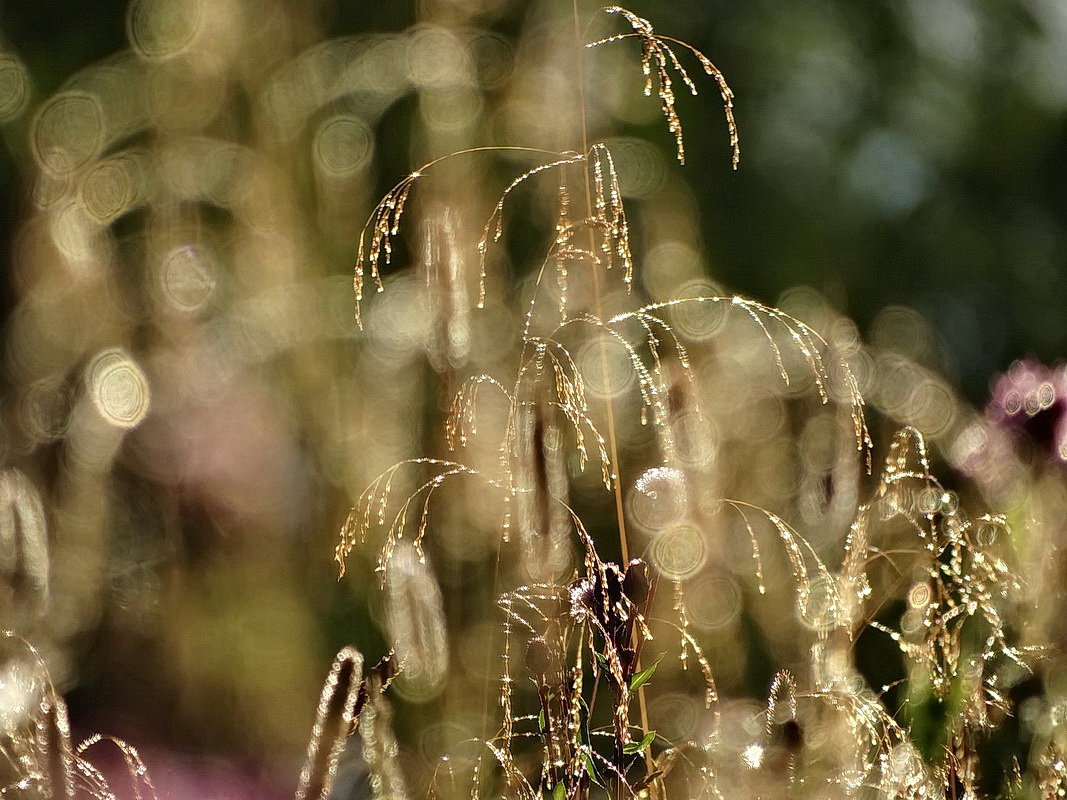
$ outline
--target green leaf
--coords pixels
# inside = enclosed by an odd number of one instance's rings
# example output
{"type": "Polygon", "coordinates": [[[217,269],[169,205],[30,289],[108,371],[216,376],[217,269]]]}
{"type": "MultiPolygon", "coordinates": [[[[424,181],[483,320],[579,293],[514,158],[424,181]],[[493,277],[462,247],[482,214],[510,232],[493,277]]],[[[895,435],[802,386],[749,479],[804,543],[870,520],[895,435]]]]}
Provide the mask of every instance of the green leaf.
{"type": "Polygon", "coordinates": [[[563,783],[557,783],[553,789],[553,800],[565,800],[566,796],[566,788],[563,783]]]}
{"type": "Polygon", "coordinates": [[[596,784],[600,786],[604,786],[596,771],[595,766],[591,756],[587,753],[585,756],[585,769],[591,780],[596,784]]]}
{"type": "Polygon", "coordinates": [[[638,742],[630,742],[624,745],[623,752],[626,754],[635,754],[641,752],[651,745],[654,740],[657,732],[653,730],[646,733],[642,739],[638,742]]]}
{"type": "Polygon", "coordinates": [[[630,681],[630,691],[635,691],[646,683],[653,675],[658,667],[660,660],[658,660],[648,667],[633,675],[630,681]]]}
{"type": "Polygon", "coordinates": [[[545,713],[543,709],[539,712],[537,720],[539,732],[544,732],[546,723],[545,713]]]}
{"type": "Polygon", "coordinates": [[[594,652],[594,656],[597,662],[603,670],[610,671],[609,664],[608,660],[606,656],[598,652],[594,652]]]}

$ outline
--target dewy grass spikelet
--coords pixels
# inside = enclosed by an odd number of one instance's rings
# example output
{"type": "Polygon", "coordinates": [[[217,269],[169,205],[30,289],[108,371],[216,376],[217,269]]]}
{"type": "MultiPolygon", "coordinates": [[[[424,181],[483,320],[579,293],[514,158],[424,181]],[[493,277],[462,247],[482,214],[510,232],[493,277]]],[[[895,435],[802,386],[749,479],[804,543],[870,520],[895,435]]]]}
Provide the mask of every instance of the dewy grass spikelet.
{"type": "Polygon", "coordinates": [[[647,20],[622,7],[612,6],[603,9],[607,14],[620,15],[631,25],[632,33],[610,36],[587,44],[586,47],[593,48],[624,39],[638,37],[642,44],[642,70],[645,77],[644,94],[650,96],[653,89],[653,69],[655,73],[655,85],[669,129],[675,138],[677,158],[680,163],[685,163],[682,123],[675,106],[676,98],[668,66],[673,68],[693,96],[698,95],[697,87],[679,60],[671,45],[680,46],[690,51],[699,61],[706,73],[716,81],[722,98],[730,139],[732,166],[737,169],[740,158],[739,136],[733,110],[734,95],[721,71],[699,50],[683,41],[655,34],[652,24],[647,20]]]}
{"type": "Polygon", "coordinates": [[[402,217],[412,185],[421,175],[421,171],[414,171],[390,189],[375,207],[367,224],[360,233],[353,287],[355,296],[356,320],[361,324],[360,308],[363,297],[364,274],[363,265],[366,260],[370,265],[371,275],[378,292],[384,290],[380,272],[382,261],[386,266],[391,263],[393,238],[398,234],[402,217]],[[371,231],[369,244],[365,241],[368,227],[371,231]]]}

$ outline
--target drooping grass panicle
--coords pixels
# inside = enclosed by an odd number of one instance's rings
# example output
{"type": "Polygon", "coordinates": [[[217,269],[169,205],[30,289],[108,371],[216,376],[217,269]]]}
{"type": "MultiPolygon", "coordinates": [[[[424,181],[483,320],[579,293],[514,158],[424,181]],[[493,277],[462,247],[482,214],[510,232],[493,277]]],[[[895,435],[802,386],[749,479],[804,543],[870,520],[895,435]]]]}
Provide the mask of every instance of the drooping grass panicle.
{"type": "Polygon", "coordinates": [[[573,317],[557,330],[557,334],[565,327],[584,325],[592,327],[596,332],[612,341],[623,349],[637,379],[637,385],[643,409],[642,413],[650,415],[652,419],[658,422],[666,419],[668,412],[661,379],[643,360],[637,348],[619,329],[617,323],[629,318],[627,314],[605,321],[590,313],[582,313],[573,317]]]}
{"type": "MultiPolygon", "coordinates": [[[[524,350],[529,351],[529,356],[521,365],[515,381],[514,397],[527,394],[535,395],[543,384],[550,386],[554,394],[551,404],[564,414],[569,423],[579,458],[579,468],[584,470],[589,457],[589,450],[586,445],[586,431],[594,439],[596,456],[601,464],[602,477],[606,487],[610,489],[612,470],[611,461],[604,438],[593,421],[587,399],[585,380],[568,349],[555,339],[530,336],[524,343],[524,350]]],[[[523,411],[533,400],[514,402],[510,409],[502,451],[508,460],[514,458],[516,426],[523,411]]]]}
{"type": "Polygon", "coordinates": [[[684,599],[682,581],[672,581],[674,590],[674,598],[672,607],[677,619],[653,618],[648,621],[667,626],[677,631],[680,642],[679,663],[683,671],[690,669],[690,662],[695,661],[699,668],[703,681],[703,699],[704,707],[712,711],[712,722],[717,726],[719,715],[719,692],[710,661],[692,631],[688,613],[684,599]]]}
{"type": "MultiPolygon", "coordinates": [[[[608,326],[633,318],[655,318],[656,313],[693,304],[715,304],[739,309],[757,325],[767,342],[782,380],[788,385],[790,381],[781,350],[768,324],[773,323],[784,332],[806,363],[822,402],[830,402],[830,393],[827,385],[830,378],[821,351],[828,346],[820,334],[811,327],[778,309],[736,295],[732,296],[704,296],[679,298],[646,305],[635,311],[621,313],[606,320],[608,326]]],[[[852,371],[846,363],[840,362],[841,374],[845,376],[845,391],[850,407],[856,449],[864,453],[870,470],[870,454],[873,444],[864,413],[865,404],[852,371]]],[[[662,325],[669,329],[669,324],[664,321],[662,325]]]]}
{"type": "Polygon", "coordinates": [[[383,289],[379,265],[383,260],[386,267],[391,263],[392,249],[392,239],[399,231],[400,223],[412,185],[421,175],[421,171],[415,171],[407,176],[385,194],[374,209],[368,226],[371,230],[369,245],[365,245],[366,227],[360,234],[354,283],[357,320],[360,320],[359,312],[362,299],[364,278],[363,265],[365,259],[370,262],[372,278],[379,292],[383,289]]]}
{"type": "Polygon", "coordinates": [[[823,561],[809,542],[777,514],[745,501],[724,498],[724,503],[735,510],[739,514],[749,537],[756,569],[757,584],[760,594],[766,594],[766,585],[763,579],[764,570],[755,531],[749,519],[749,513],[758,514],[769,522],[784,546],[791,570],[797,595],[798,610],[802,617],[811,618],[816,628],[833,627],[839,623],[841,603],[836,581],[823,561]],[[816,585],[812,575],[813,570],[818,576],[818,596],[814,592],[816,585]],[[816,610],[812,604],[819,605],[816,610]]]}
{"type": "Polygon", "coordinates": [[[526,170],[511,181],[503,191],[485,223],[477,248],[479,257],[479,283],[477,308],[485,306],[487,270],[486,261],[490,245],[499,241],[503,234],[503,216],[506,200],[518,187],[542,173],[557,170],[561,174],[556,226],[557,232],[552,250],[555,255],[557,283],[560,289],[560,311],[565,315],[568,259],[590,259],[608,269],[617,265],[622,268],[624,285],[629,292],[633,281],[634,267],[627,222],[617,170],[611,153],[603,143],[596,143],[585,153],[566,152],[560,153],[525,147],[489,146],[461,150],[430,162],[406,176],[385,194],[375,207],[360,234],[354,276],[355,313],[357,323],[362,326],[361,308],[364,295],[365,268],[368,264],[377,291],[383,291],[381,267],[391,264],[394,239],[400,231],[400,224],[413,184],[435,165],[448,159],[472,153],[515,151],[553,157],[549,161],[526,170]],[[566,169],[579,164],[590,174],[593,190],[588,218],[570,220],[570,194],[566,186],[566,169]],[[599,235],[597,254],[575,241],[576,235],[583,230],[591,230],[599,235]]]}
{"type": "Polygon", "coordinates": [[[609,149],[602,142],[592,145],[587,156],[592,166],[594,211],[593,224],[601,229],[601,250],[606,268],[610,268],[617,262],[623,267],[623,282],[628,292],[633,282],[633,258],[630,248],[629,233],[618,175],[613,157],[609,149]]]}
{"type": "Polygon", "coordinates": [[[586,44],[589,49],[624,39],[637,37],[642,41],[642,70],[645,77],[644,94],[649,97],[652,93],[654,84],[670,131],[675,139],[677,157],[680,163],[685,163],[685,155],[682,123],[676,109],[676,99],[669,67],[673,69],[692,94],[697,95],[697,87],[679,60],[671,45],[684,47],[696,57],[707,74],[715,80],[722,98],[729,133],[733,168],[737,169],[740,157],[739,135],[733,112],[734,95],[721,71],[701,51],[682,41],[656,34],[650,21],[620,6],[610,6],[603,9],[605,13],[622,16],[631,26],[632,33],[614,35],[586,44]]]}
{"type": "Polygon", "coordinates": [[[566,316],[568,260],[586,260],[610,270],[616,265],[622,268],[624,285],[629,292],[633,281],[633,259],[629,238],[629,232],[617,170],[609,149],[602,143],[594,143],[586,153],[563,153],[555,160],[533,168],[515,178],[505,189],[485,224],[478,246],[481,261],[479,307],[484,305],[486,268],[485,264],[489,245],[498,242],[503,234],[503,215],[505,202],[511,193],[528,180],[546,171],[557,170],[560,174],[556,223],[556,235],[549,257],[555,259],[557,284],[560,289],[559,309],[562,316],[566,316]],[[566,183],[568,167],[580,166],[586,171],[585,180],[591,180],[592,192],[588,217],[571,219],[570,192],[566,183]],[[599,244],[578,243],[575,237],[589,230],[599,236],[599,244]]]}
{"type": "MultiPolygon", "coordinates": [[[[480,263],[479,280],[479,307],[484,307],[485,298],[486,258],[490,245],[500,241],[503,234],[503,214],[505,202],[512,192],[535,176],[550,170],[562,170],[571,165],[586,162],[587,155],[570,152],[560,154],[556,159],[529,169],[512,180],[500,195],[483,228],[482,236],[477,245],[480,263]]],[[[565,209],[564,205],[567,201],[567,194],[561,194],[561,209],[565,209]]],[[[566,212],[561,210],[561,214],[566,212]]]]}
{"type": "Polygon", "coordinates": [[[384,582],[386,567],[396,545],[403,538],[413,506],[419,510],[416,532],[412,543],[419,558],[423,557],[422,544],[429,520],[429,505],[435,491],[450,478],[463,475],[481,478],[490,487],[503,488],[498,482],[475,469],[457,461],[429,458],[413,458],[397,463],[379,475],[360,495],[342,527],[335,553],[340,578],[344,576],[346,561],[353,548],[363,543],[372,527],[379,526],[386,529],[386,539],[380,551],[376,568],[384,582]],[[429,468],[432,476],[407,495],[392,516],[388,515],[393,494],[393,484],[397,474],[403,467],[422,466],[429,468]]]}
{"type": "MultiPolygon", "coordinates": [[[[552,501],[539,512],[543,519],[554,518],[553,529],[563,530],[565,518],[566,482],[563,470],[563,430],[554,420],[558,414],[565,420],[577,454],[579,469],[584,470],[592,450],[600,464],[602,481],[610,488],[613,473],[605,439],[592,419],[586,395],[585,381],[572,356],[563,344],[553,339],[529,335],[524,338],[520,365],[510,390],[492,376],[478,375],[465,381],[454,396],[446,424],[446,439],[450,449],[465,446],[476,431],[477,400],[480,388],[487,385],[497,388],[508,401],[507,417],[498,447],[501,474],[494,482],[509,488],[506,499],[524,506],[552,501]],[[553,477],[546,472],[551,467],[553,477]]],[[[506,518],[503,535],[507,542],[511,522],[506,518]]]]}
{"type": "MultiPolygon", "coordinates": [[[[359,236],[353,281],[356,323],[362,326],[361,306],[364,294],[365,268],[369,266],[371,278],[378,293],[384,289],[380,269],[391,264],[394,238],[400,233],[400,225],[413,185],[428,171],[441,162],[469,154],[495,152],[519,152],[536,155],[556,157],[558,163],[560,154],[535,148],[502,145],[466,148],[435,159],[408,174],[389,190],[374,207],[359,236]]],[[[542,171],[547,167],[541,166],[527,173],[510,186],[508,191],[531,174],[542,171]]],[[[479,308],[484,304],[484,271],[480,290],[479,308]]]]}
{"type": "Polygon", "coordinates": [[[495,387],[504,395],[510,405],[513,401],[513,393],[499,380],[487,374],[478,374],[465,379],[451,399],[445,430],[446,442],[449,449],[453,451],[466,446],[471,439],[478,434],[477,415],[477,403],[479,394],[483,386],[495,387]]]}

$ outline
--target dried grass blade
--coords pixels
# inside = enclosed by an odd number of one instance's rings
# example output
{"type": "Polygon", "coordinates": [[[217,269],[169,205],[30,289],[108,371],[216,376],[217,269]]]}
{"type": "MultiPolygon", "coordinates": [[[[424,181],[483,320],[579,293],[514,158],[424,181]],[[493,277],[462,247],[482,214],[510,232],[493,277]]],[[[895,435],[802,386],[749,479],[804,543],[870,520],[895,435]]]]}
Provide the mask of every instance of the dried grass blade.
{"type": "Polygon", "coordinates": [[[358,702],[365,685],[362,679],[363,657],[357,649],[350,646],[342,649],[335,658],[322,690],[305,762],[296,794],[296,800],[326,800],[331,790],[342,750],[358,719],[358,702]]]}

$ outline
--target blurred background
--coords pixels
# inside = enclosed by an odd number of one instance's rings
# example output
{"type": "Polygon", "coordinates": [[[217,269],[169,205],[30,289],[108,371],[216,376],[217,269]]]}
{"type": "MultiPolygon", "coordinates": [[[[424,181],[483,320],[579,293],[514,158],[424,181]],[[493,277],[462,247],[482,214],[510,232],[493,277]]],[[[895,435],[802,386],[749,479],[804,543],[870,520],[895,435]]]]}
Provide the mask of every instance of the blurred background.
{"type": "MultiPolygon", "coordinates": [[[[335,650],[352,641],[373,661],[390,647],[373,539],[339,582],[332,552],[349,508],[374,477],[398,460],[445,451],[440,426],[450,396],[470,373],[512,374],[532,279],[552,237],[554,180],[515,197],[503,243],[490,256],[486,309],[474,309],[481,227],[509,180],[536,163],[527,157],[471,156],[445,163],[418,185],[380,295],[367,291],[361,330],[353,318],[352,273],[360,230],[379,197],[416,166],[458,149],[493,143],[576,150],[581,142],[570,3],[467,0],[381,2],[314,0],[40,0],[0,5],[0,108],[3,266],[0,288],[4,527],[3,622],[40,646],[80,733],[106,729],[140,746],[166,795],[265,798],[292,793],[323,675],[335,650]]],[[[583,53],[589,134],[612,147],[631,217],[640,293],[656,301],[704,293],[742,293],[810,323],[853,368],[871,409],[878,461],[887,433],[907,423],[929,435],[961,494],[1018,504],[1023,471],[1058,469],[1048,430],[1012,444],[1011,469],[975,466],[1003,419],[985,414],[993,380],[1019,358],[1055,364],[1067,348],[1067,6],[1057,0],[910,0],[906,2],[657,0],[631,9],[708,54],[733,86],[743,157],[734,173],[717,87],[701,74],[697,99],[677,85],[688,163],[679,167],[657,100],[643,96],[638,44],[631,39],[583,53]]],[[[725,318],[680,315],[671,321],[693,348],[706,345],[704,394],[717,428],[687,428],[690,467],[715,472],[707,484],[776,510],[830,554],[865,491],[859,457],[841,441],[840,411],[820,406],[809,379],[783,389],[757,334],[725,318]]],[[[484,661],[496,633],[492,552],[500,507],[462,485],[436,510],[431,551],[455,674],[491,686],[499,668],[484,661]]],[[[726,691],[761,697],[776,665],[800,658],[770,606],[746,610],[755,593],[743,540],[661,562],[660,568],[693,582],[694,622],[710,651],[741,634],[749,644],[716,662],[726,691]]],[[[485,724],[442,674],[402,690],[398,721],[416,795],[438,756],[485,724]]],[[[646,440],[632,403],[622,475],[636,527],[653,532],[675,520],[652,502],[646,440]]],[[[593,531],[611,541],[612,502],[593,476],[573,476],[573,492],[593,531]]],[[[626,29],[582,1],[581,18],[591,39],[626,29]]],[[[681,690],[660,700],[682,727],[695,705],[681,690]]],[[[593,394],[621,398],[634,389],[623,379],[593,394]]],[[[396,596],[428,596],[416,573],[396,596]]],[[[1061,491],[1043,507],[1050,520],[1064,503],[1061,491]]]]}

